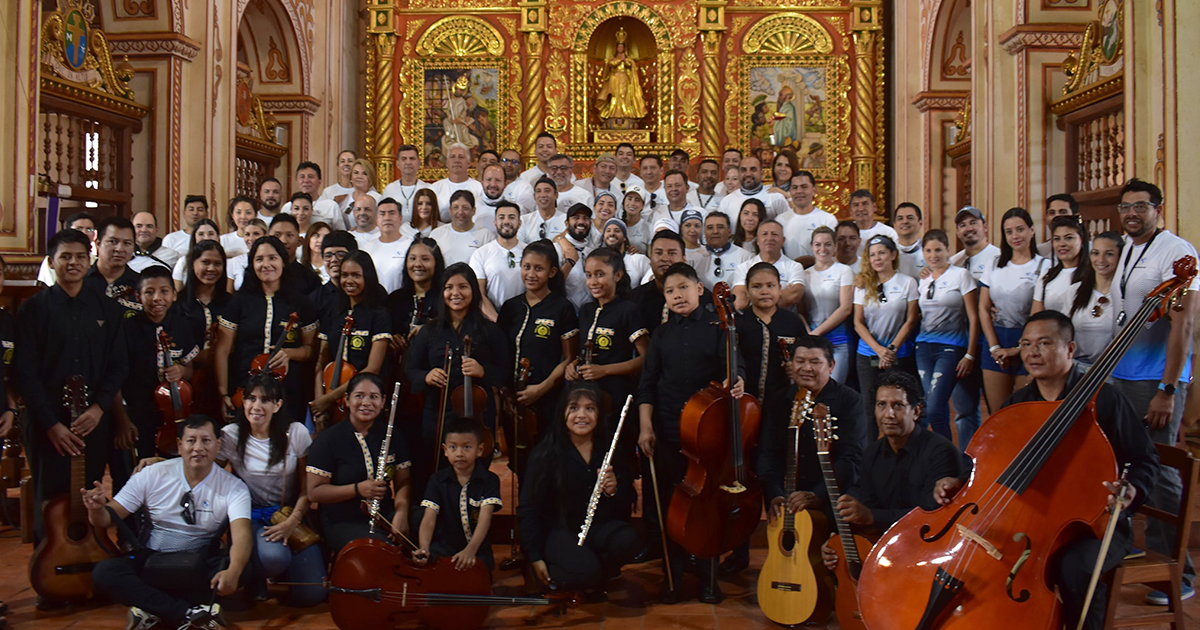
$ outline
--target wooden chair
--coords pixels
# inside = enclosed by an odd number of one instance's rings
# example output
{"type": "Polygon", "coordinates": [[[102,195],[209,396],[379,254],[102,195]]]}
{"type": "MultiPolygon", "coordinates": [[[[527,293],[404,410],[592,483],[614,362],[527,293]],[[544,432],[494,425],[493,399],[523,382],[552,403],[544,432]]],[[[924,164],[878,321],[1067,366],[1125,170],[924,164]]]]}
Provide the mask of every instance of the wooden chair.
{"type": "Polygon", "coordinates": [[[1191,524],[1200,520],[1200,503],[1196,496],[1200,483],[1200,462],[1185,449],[1156,444],[1162,464],[1174,468],[1179,472],[1182,482],[1181,508],[1177,514],[1142,505],[1140,512],[1150,518],[1155,518],[1175,527],[1175,536],[1172,542],[1172,555],[1168,556],[1148,550],[1144,557],[1124,561],[1112,572],[1104,628],[1113,628],[1167,623],[1175,630],[1182,630],[1186,627],[1181,596],[1182,576],[1191,524]],[[1170,602],[1164,611],[1120,617],[1116,616],[1121,586],[1127,584],[1145,584],[1167,593],[1170,602]]]}

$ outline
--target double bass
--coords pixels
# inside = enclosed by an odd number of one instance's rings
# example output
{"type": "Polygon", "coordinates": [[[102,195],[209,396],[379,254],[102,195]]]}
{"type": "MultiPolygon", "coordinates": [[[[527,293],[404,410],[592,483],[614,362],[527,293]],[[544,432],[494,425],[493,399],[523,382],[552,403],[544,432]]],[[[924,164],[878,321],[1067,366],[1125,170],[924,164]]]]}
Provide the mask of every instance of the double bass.
{"type": "MultiPolygon", "coordinates": [[[[156,433],[156,448],[161,457],[173,457],[178,455],[177,448],[178,424],[191,415],[193,392],[190,384],[184,380],[171,381],[163,380],[154,391],[154,399],[163,419],[156,433]]],[[[160,355],[159,368],[165,370],[172,365],[171,340],[165,330],[160,330],[158,338],[160,355]]]]}
{"type": "MultiPolygon", "coordinates": [[[[347,383],[356,376],[357,370],[351,365],[344,361],[348,340],[351,334],[354,321],[352,314],[347,313],[334,360],[325,367],[323,373],[323,386],[326,393],[333,391],[347,383]]],[[[336,423],[345,419],[347,411],[344,396],[330,407],[329,412],[332,423],[336,423]]]]}
{"type": "MultiPolygon", "coordinates": [[[[725,385],[714,382],[692,396],[684,406],[680,420],[681,451],[688,461],[686,474],[673,494],[668,510],[667,527],[669,536],[691,554],[699,558],[713,558],[747,541],[759,523],[762,512],[761,490],[748,459],[759,437],[760,409],[757,399],[747,393],[735,399],[725,385]]],[[[727,284],[720,282],[713,289],[713,297],[725,335],[726,355],[725,373],[730,387],[736,382],[738,361],[733,296],[727,284]]]]}
{"type": "MultiPolygon", "coordinates": [[[[255,356],[252,360],[248,373],[253,376],[259,374],[268,369],[269,362],[280,350],[283,344],[295,328],[298,322],[298,312],[292,312],[285,327],[279,334],[274,344],[264,353],[255,356]]],[[[243,388],[239,388],[230,396],[235,408],[241,408],[243,400],[243,388]]],[[[288,375],[288,366],[269,369],[271,373],[279,380],[283,380],[288,375]]]]}
{"type": "Polygon", "coordinates": [[[950,503],[930,512],[917,508],[890,527],[868,556],[859,582],[858,597],[864,623],[872,630],[990,629],[1020,624],[1024,628],[1061,628],[1061,604],[1046,580],[1058,550],[1084,535],[1103,536],[1110,493],[1100,482],[1117,479],[1117,462],[1112,448],[1096,421],[1094,397],[1147,322],[1166,314],[1196,276],[1196,258],[1189,256],[1174,262],[1175,277],[1158,285],[1093,365],[1061,401],[1019,403],[998,411],[981,426],[966,450],[975,462],[974,473],[950,503]]]}

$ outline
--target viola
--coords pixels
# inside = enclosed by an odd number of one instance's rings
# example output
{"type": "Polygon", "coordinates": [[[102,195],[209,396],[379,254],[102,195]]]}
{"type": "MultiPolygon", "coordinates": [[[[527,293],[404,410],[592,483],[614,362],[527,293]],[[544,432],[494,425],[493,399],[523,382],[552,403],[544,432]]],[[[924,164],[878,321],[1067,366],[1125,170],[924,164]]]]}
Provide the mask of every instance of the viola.
{"type": "MultiPolygon", "coordinates": [[[[473,383],[473,377],[463,374],[463,384],[452,391],[450,395],[451,403],[454,412],[458,417],[473,418],[477,423],[483,436],[484,453],[490,455],[494,448],[494,440],[492,432],[484,425],[484,413],[486,409],[488,393],[486,389],[473,383]]],[[[469,335],[463,337],[461,360],[471,358],[472,341],[469,335]]]]}
{"type": "MultiPolygon", "coordinates": [[[[762,509],[761,490],[748,460],[759,436],[760,410],[758,401],[747,393],[735,399],[726,386],[714,382],[691,397],[685,405],[680,418],[681,450],[688,461],[688,468],[670,502],[667,521],[668,535],[697,558],[711,558],[731,550],[748,540],[760,521],[762,509]]],[[[732,386],[738,378],[736,332],[732,294],[727,284],[720,282],[712,290],[725,337],[727,382],[732,386]]]]}
{"type": "MultiPolygon", "coordinates": [[[[354,323],[353,317],[349,312],[346,316],[340,339],[334,360],[325,366],[323,373],[323,380],[325,392],[332,392],[351,380],[357,374],[357,370],[351,365],[344,361],[348,342],[354,323]]],[[[345,419],[347,411],[344,396],[330,408],[329,413],[333,424],[345,419]]]]}
{"type": "MultiPolygon", "coordinates": [[[[163,381],[156,388],[154,392],[155,403],[162,415],[162,421],[156,433],[156,448],[162,457],[173,457],[178,455],[177,448],[178,423],[182,422],[191,414],[192,400],[192,388],[188,382],[182,379],[175,381],[163,381]]],[[[160,330],[158,338],[160,359],[159,366],[161,370],[165,370],[173,364],[171,352],[172,342],[165,330],[160,330]]]]}
{"type": "MultiPolygon", "coordinates": [[[[252,376],[259,374],[266,370],[270,361],[279,351],[282,345],[295,328],[298,322],[298,312],[292,312],[285,327],[278,335],[275,342],[267,352],[257,355],[252,359],[248,374],[252,376]]],[[[231,397],[235,408],[241,408],[243,399],[243,388],[238,388],[231,397]]],[[[271,368],[270,373],[280,380],[287,376],[288,367],[271,368]]]]}
{"type": "MultiPolygon", "coordinates": [[[[820,546],[828,537],[828,525],[823,514],[815,509],[791,513],[785,506],[780,516],[767,525],[768,554],[758,578],[757,589],[759,605],[768,619],[783,625],[793,625],[809,621],[824,621],[832,610],[831,585],[821,557],[820,546]]],[[[810,392],[801,387],[794,399],[788,429],[789,437],[784,488],[786,497],[797,491],[797,466],[801,433],[806,422],[827,414],[826,406],[814,404],[810,392]]]]}
{"type": "MultiPolygon", "coordinates": [[[[80,490],[87,488],[86,467],[86,452],[70,457],[70,481],[67,492],[48,501],[43,509],[45,535],[36,548],[30,560],[30,582],[35,591],[45,598],[60,601],[79,601],[91,598],[95,592],[91,571],[99,561],[118,555],[119,551],[103,529],[96,528],[89,523],[80,490]]],[[[87,409],[87,387],[82,376],[74,375],[68,378],[64,390],[64,403],[70,413],[71,423],[87,409]]]]}
{"type": "Polygon", "coordinates": [[[1175,262],[1175,277],[1157,286],[1135,314],[1062,401],[1021,403],[999,410],[983,423],[966,450],[975,461],[974,473],[951,502],[933,511],[914,510],[890,527],[867,557],[859,583],[858,598],[864,623],[872,630],[989,629],[1009,628],[1018,620],[1023,628],[1061,628],[1061,604],[1047,582],[1050,565],[1062,547],[1089,533],[1100,539],[1106,529],[1108,492],[1100,482],[1117,479],[1117,462],[1109,442],[1097,424],[1094,397],[1146,323],[1166,314],[1196,276],[1196,258],[1189,256],[1175,262]]]}

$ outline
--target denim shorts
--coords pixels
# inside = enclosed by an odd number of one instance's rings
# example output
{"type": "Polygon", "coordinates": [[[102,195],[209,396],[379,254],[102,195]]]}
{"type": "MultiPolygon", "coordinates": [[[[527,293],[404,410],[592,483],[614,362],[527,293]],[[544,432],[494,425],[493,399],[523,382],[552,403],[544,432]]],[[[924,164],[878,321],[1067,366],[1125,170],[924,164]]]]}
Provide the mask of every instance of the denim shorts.
{"type": "MultiPolygon", "coordinates": [[[[986,337],[981,337],[980,353],[982,362],[981,367],[985,370],[1004,373],[1014,376],[1023,376],[1028,374],[1019,357],[1015,357],[1015,362],[1010,362],[1010,366],[1006,369],[1000,367],[995,361],[985,347],[986,337]]],[[[1002,348],[1012,348],[1017,347],[1023,330],[1022,328],[1012,328],[994,327],[995,332],[998,338],[999,344],[1002,348]]]]}

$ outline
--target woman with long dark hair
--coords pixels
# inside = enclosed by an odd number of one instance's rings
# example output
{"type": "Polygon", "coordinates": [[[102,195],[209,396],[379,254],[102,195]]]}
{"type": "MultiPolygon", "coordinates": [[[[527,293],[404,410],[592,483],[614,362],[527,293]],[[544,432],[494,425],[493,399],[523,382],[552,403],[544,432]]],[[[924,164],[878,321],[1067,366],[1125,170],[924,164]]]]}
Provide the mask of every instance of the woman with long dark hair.
{"type": "Polygon", "coordinates": [[[314,270],[320,276],[323,283],[328,282],[330,278],[323,262],[322,247],[324,236],[332,231],[327,223],[319,221],[310,225],[304,237],[304,242],[301,249],[301,263],[314,270]]]}
{"type": "Polygon", "coordinates": [[[767,220],[765,205],[758,199],[750,198],[745,200],[740,209],[737,220],[737,226],[734,232],[733,239],[734,244],[740,246],[755,256],[759,253],[757,245],[755,241],[758,227],[761,223],[767,220]]]}
{"type": "Polygon", "coordinates": [[[181,257],[176,263],[172,272],[172,276],[177,292],[182,292],[188,280],[188,271],[190,255],[197,243],[205,241],[220,241],[220,235],[219,228],[216,223],[208,219],[201,219],[194,227],[189,239],[189,243],[187,249],[188,255],[181,257]]]}
{"type": "MultiPolygon", "coordinates": [[[[536,577],[545,587],[571,591],[599,591],[605,580],[619,575],[620,570],[641,552],[643,545],[636,532],[624,517],[628,505],[636,498],[629,458],[614,458],[609,469],[599,470],[611,442],[614,426],[607,421],[600,389],[591,382],[574,382],[567,387],[545,435],[534,451],[521,486],[520,503],[517,509],[523,549],[536,577]],[[597,475],[602,475],[601,496],[584,545],[577,544],[597,475]]],[[[637,419],[626,417],[626,424],[637,419]]]]}
{"type": "Polygon", "coordinates": [[[227,286],[225,251],[219,241],[203,240],[196,243],[185,258],[187,275],[181,297],[176,304],[188,322],[194,339],[201,351],[193,361],[193,376],[192,381],[194,412],[219,417],[222,411],[221,401],[216,388],[214,364],[214,350],[219,318],[232,298],[227,286]]]}
{"type": "Polygon", "coordinates": [[[402,354],[406,351],[413,334],[436,314],[438,301],[434,291],[444,272],[445,264],[439,245],[431,238],[418,236],[408,250],[402,275],[400,288],[388,295],[385,305],[392,318],[392,350],[402,354]]]}
{"type": "Polygon", "coordinates": [[[306,412],[301,393],[302,364],[312,359],[318,324],[316,309],[308,298],[298,293],[292,286],[287,268],[288,252],[280,240],[266,235],[255,242],[248,255],[249,265],[242,287],[234,296],[219,319],[220,324],[216,340],[214,364],[217,387],[227,418],[236,412],[231,395],[245,384],[254,357],[268,352],[277,341],[281,341],[278,350],[270,359],[266,369],[287,369],[284,381],[289,418],[304,418],[306,412]],[[292,312],[297,314],[297,326],[287,334],[283,335],[292,312]]]}
{"type": "Polygon", "coordinates": [[[340,307],[336,316],[321,322],[320,341],[314,399],[310,406],[317,426],[325,426],[330,406],[345,395],[347,382],[330,391],[325,391],[323,374],[325,365],[335,361],[337,351],[341,350],[343,362],[353,367],[357,372],[380,374],[383,368],[391,335],[392,318],[383,306],[386,296],[378,278],[371,256],[365,251],[357,250],[342,261],[338,278],[340,307]],[[348,315],[353,323],[349,337],[343,349],[342,336],[348,315]]]}

